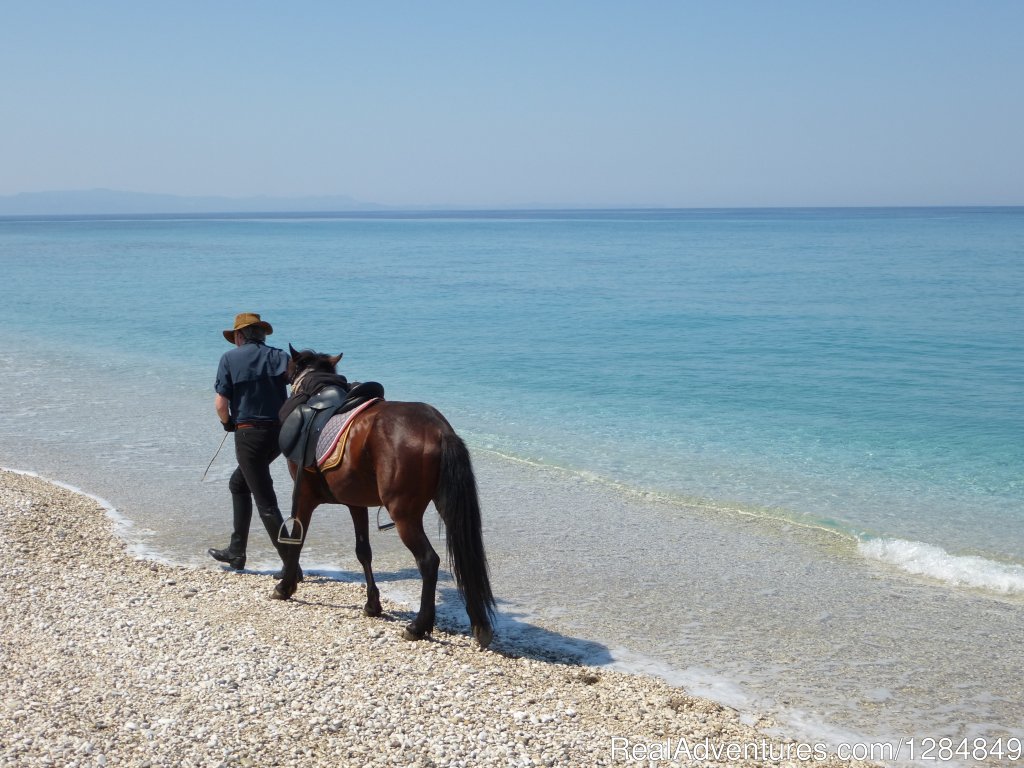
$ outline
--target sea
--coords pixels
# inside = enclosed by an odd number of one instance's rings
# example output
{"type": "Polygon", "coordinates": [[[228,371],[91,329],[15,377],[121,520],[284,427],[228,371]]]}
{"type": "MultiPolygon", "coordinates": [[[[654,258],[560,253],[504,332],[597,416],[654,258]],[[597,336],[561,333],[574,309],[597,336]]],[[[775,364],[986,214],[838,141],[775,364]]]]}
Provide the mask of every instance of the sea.
{"type": "MultiPolygon", "coordinates": [[[[1024,729],[1024,208],[504,211],[0,218],[0,465],[57,480],[104,499],[134,555],[212,569],[206,548],[228,544],[232,453],[212,409],[214,372],[236,312],[258,312],[273,325],[273,345],[345,354],[338,369],[352,380],[382,382],[390,399],[432,402],[471,447],[483,506],[485,537],[499,609],[497,648],[656,675],[737,709],[743,718],[800,738],[848,745],[895,744],[902,762],[1008,765],[1024,729]]],[[[360,582],[347,510],[325,505],[313,518],[302,563],[312,574],[360,582]]],[[[414,562],[393,531],[374,531],[375,567],[385,593],[412,606],[420,589],[414,562]]],[[[440,622],[457,631],[467,624],[449,575],[439,583],[440,622]]],[[[250,536],[249,569],[270,574],[278,562],[258,523],[250,536]]],[[[274,466],[278,492],[287,508],[291,483],[281,461],[274,466]]],[[[427,524],[443,557],[440,523],[431,508],[427,524]]]]}

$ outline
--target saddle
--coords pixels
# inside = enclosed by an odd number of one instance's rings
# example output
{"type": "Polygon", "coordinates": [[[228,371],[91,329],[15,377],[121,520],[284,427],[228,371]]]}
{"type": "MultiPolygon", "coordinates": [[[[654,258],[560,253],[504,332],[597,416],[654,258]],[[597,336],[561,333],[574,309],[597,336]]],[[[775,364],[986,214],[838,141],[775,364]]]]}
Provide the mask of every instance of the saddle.
{"type": "Polygon", "coordinates": [[[317,466],[317,446],[322,432],[334,416],[351,410],[373,399],[382,398],[384,394],[384,387],[376,382],[365,382],[354,385],[348,390],[336,385],[328,385],[310,397],[306,402],[296,406],[283,421],[280,433],[279,444],[283,455],[302,469],[317,466]]]}

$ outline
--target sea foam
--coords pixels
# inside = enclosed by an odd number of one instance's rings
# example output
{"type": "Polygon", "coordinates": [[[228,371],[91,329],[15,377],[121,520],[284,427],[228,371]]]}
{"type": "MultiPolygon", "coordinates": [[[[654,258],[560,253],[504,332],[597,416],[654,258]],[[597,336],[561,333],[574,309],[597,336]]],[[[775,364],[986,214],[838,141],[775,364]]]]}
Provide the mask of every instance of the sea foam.
{"type": "Polygon", "coordinates": [[[920,542],[897,539],[880,538],[860,542],[857,547],[862,556],[892,565],[912,574],[925,576],[953,585],[980,589],[1004,595],[1024,595],[1024,567],[995,561],[980,557],[954,555],[937,546],[920,542]]]}
{"type": "Polygon", "coordinates": [[[98,504],[113,523],[116,535],[122,539],[129,554],[139,559],[151,560],[170,565],[177,565],[173,559],[160,555],[133,538],[136,527],[135,522],[124,514],[112,503],[104,498],[89,492],[79,487],[41,474],[30,470],[24,470],[0,465],[0,470],[14,474],[36,478],[54,486],[59,487],[87,498],[98,504]]]}

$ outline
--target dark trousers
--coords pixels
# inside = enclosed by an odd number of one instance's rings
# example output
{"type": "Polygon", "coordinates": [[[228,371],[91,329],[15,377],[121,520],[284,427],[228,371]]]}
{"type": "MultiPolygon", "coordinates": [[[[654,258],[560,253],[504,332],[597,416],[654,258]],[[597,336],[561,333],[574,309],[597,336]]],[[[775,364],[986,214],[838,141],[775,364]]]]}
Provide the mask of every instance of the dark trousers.
{"type": "Polygon", "coordinates": [[[233,558],[245,554],[254,501],[260,517],[275,548],[280,552],[280,546],[277,541],[283,519],[278,503],[269,466],[280,454],[278,440],[280,428],[276,425],[269,428],[243,428],[235,431],[235,449],[238,466],[229,480],[233,506],[233,530],[229,550],[233,558]]]}

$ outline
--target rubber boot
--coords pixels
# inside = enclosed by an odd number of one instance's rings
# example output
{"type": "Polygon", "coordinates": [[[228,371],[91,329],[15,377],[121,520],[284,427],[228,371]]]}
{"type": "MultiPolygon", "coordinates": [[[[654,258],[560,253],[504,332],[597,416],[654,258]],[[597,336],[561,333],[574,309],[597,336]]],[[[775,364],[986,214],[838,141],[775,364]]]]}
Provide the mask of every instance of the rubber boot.
{"type": "Polygon", "coordinates": [[[232,498],[233,510],[233,528],[229,548],[236,556],[245,557],[252,513],[252,500],[250,494],[233,494],[232,498]]]}
{"type": "Polygon", "coordinates": [[[217,561],[226,563],[236,570],[244,570],[246,559],[246,547],[252,512],[252,500],[248,493],[242,494],[232,493],[233,513],[233,529],[230,539],[229,547],[225,550],[209,549],[207,553],[217,561]]]}

